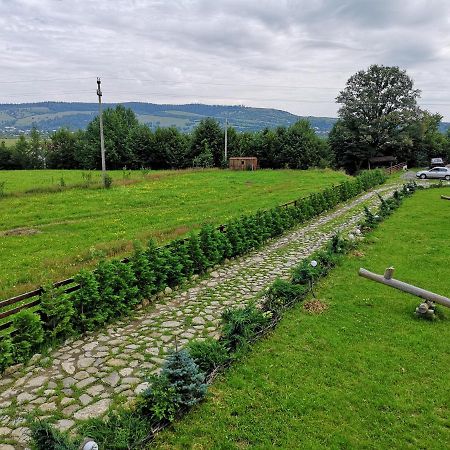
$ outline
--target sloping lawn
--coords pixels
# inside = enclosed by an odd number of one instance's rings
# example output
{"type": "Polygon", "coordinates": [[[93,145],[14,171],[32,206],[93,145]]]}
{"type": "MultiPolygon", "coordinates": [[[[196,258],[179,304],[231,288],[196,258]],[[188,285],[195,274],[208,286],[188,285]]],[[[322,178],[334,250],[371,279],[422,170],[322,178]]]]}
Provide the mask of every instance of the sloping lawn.
{"type": "Polygon", "coordinates": [[[369,237],[359,253],[351,254],[321,285],[315,294],[330,306],[324,313],[315,315],[306,313],[301,305],[288,312],[277,329],[266,339],[258,343],[251,352],[213,385],[208,399],[171,428],[158,436],[152,448],[238,449],[247,448],[295,448],[442,449],[450,448],[450,310],[440,307],[440,320],[429,322],[417,318],[412,314],[420,299],[359,277],[357,273],[360,266],[381,274],[386,267],[393,265],[396,269],[395,277],[450,297],[450,202],[439,199],[440,194],[450,194],[447,188],[426,191],[419,191],[369,237]]]}

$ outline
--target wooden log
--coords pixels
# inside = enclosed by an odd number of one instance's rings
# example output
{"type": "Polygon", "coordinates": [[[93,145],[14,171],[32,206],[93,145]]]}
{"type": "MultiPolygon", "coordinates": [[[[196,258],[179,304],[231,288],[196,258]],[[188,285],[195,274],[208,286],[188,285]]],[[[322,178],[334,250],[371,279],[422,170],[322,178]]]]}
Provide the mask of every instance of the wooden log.
{"type": "Polygon", "coordinates": [[[441,199],[448,200],[450,200],[450,197],[442,195],[441,194],[441,199]]]}
{"type": "Polygon", "coordinates": [[[411,294],[419,297],[450,308],[450,299],[446,297],[417,287],[401,281],[391,278],[385,278],[385,276],[376,274],[367,270],[363,268],[360,268],[358,274],[363,277],[389,286],[394,288],[411,294]]]}

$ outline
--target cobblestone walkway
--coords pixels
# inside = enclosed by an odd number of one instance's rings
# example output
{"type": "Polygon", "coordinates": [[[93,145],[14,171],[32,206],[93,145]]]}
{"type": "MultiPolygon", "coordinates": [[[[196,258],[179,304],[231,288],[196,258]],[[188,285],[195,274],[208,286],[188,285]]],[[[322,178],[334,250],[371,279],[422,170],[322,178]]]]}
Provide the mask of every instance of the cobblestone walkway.
{"type": "MultiPolygon", "coordinates": [[[[351,229],[362,218],[362,202],[378,202],[375,193],[371,192],[363,195],[334,211],[323,215],[275,240],[260,249],[217,268],[208,278],[185,290],[178,290],[156,299],[152,305],[137,312],[133,318],[128,318],[116,323],[101,331],[67,343],[47,356],[35,355],[27,367],[16,366],[7,370],[0,379],[0,448],[4,450],[25,449],[29,430],[25,427],[26,415],[30,413],[38,417],[55,417],[56,425],[62,430],[72,429],[76,422],[104,414],[110,405],[128,400],[147,387],[142,377],[147,373],[159,370],[166,352],[177,345],[182,346],[192,339],[217,335],[221,314],[225,308],[242,304],[254,298],[278,277],[287,277],[292,267],[320,247],[336,232],[351,229]]],[[[385,196],[397,187],[387,186],[376,190],[385,196]]]]}

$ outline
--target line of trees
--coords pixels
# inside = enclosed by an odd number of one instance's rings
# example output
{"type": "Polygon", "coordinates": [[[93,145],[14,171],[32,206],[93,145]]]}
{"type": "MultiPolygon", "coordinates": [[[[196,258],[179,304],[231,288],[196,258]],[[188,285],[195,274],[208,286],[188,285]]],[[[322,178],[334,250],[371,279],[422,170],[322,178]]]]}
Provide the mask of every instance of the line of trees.
{"type": "MultiPolygon", "coordinates": [[[[190,167],[221,167],[225,165],[224,156],[224,131],[215,119],[207,118],[201,121],[191,133],[183,133],[174,127],[160,128],[153,131],[146,125],[139,123],[132,110],[120,105],[115,108],[105,109],[103,117],[107,168],[112,169],[121,169],[125,167],[132,169],[146,168],[157,169],[178,169],[190,167]]],[[[268,129],[258,132],[238,132],[232,127],[228,127],[228,156],[257,156],[262,168],[285,168],[306,169],[310,167],[327,167],[333,164],[334,157],[327,141],[317,136],[307,120],[301,120],[289,127],[279,127],[273,130],[268,129]]],[[[61,129],[55,132],[47,139],[43,139],[38,130],[33,127],[29,140],[22,135],[15,145],[9,148],[3,143],[0,147],[0,169],[35,169],[39,168],[66,169],[99,169],[101,165],[100,157],[99,120],[97,116],[89,124],[85,131],[72,132],[67,129],[61,129]]]]}
{"type": "MultiPolygon", "coordinates": [[[[238,132],[232,127],[228,128],[228,156],[256,156],[262,168],[282,168],[305,169],[312,167],[330,167],[345,168],[350,174],[368,167],[369,159],[376,156],[395,156],[399,162],[405,162],[410,166],[426,165],[432,157],[440,156],[450,160],[450,133],[440,134],[439,127],[442,116],[422,110],[416,104],[421,92],[413,88],[413,82],[406,72],[396,67],[372,65],[365,71],[359,71],[348,80],[345,88],[336,99],[341,106],[338,119],[327,139],[318,137],[307,120],[301,120],[289,127],[282,126],[257,132],[238,132]]],[[[192,133],[183,133],[174,127],[151,130],[148,126],[139,123],[133,110],[120,105],[105,110],[103,118],[107,165],[109,169],[129,168],[176,169],[191,167],[224,167],[224,131],[215,119],[209,118],[202,120],[192,133]]],[[[14,146],[8,149],[3,142],[0,146],[0,169],[33,169],[42,168],[65,169],[100,169],[99,120],[97,116],[89,124],[86,131],[80,130],[74,133],[66,129],[61,129],[52,134],[49,139],[43,139],[38,130],[34,127],[28,140],[22,135],[14,146]]]]}

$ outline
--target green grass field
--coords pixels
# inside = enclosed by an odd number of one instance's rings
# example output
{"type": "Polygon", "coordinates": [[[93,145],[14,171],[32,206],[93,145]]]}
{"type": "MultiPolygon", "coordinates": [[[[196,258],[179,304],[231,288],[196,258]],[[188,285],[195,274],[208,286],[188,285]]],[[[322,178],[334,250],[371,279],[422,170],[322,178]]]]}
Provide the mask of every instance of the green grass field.
{"type": "Polygon", "coordinates": [[[324,313],[315,315],[305,313],[301,304],[291,310],[268,338],[256,344],[252,352],[214,383],[209,398],[166,432],[160,434],[151,448],[172,449],[242,449],[247,448],[320,449],[446,449],[450,445],[449,395],[450,327],[450,310],[440,307],[441,318],[433,323],[414,317],[413,312],[420,299],[359,277],[357,273],[360,266],[381,274],[391,264],[396,268],[396,278],[450,297],[448,253],[450,238],[450,202],[439,199],[440,194],[449,193],[448,188],[418,192],[368,238],[368,243],[348,257],[318,288],[315,294],[330,307],[324,313]]]}
{"type": "MultiPolygon", "coordinates": [[[[3,190],[6,195],[13,195],[15,196],[28,193],[42,193],[56,191],[60,190],[62,186],[66,189],[75,188],[88,184],[92,187],[100,187],[102,184],[102,178],[101,171],[84,170],[0,170],[0,182],[5,182],[3,190]]],[[[155,176],[160,176],[170,171],[165,171],[155,172],[147,171],[113,170],[108,172],[116,184],[125,184],[136,181],[141,181],[147,178],[150,179],[155,176]]]]}
{"type": "MultiPolygon", "coordinates": [[[[0,291],[2,299],[49,281],[55,281],[74,274],[82,267],[90,267],[103,256],[122,256],[131,250],[133,240],[138,239],[144,242],[153,237],[162,242],[184,235],[208,222],[218,225],[233,217],[262,208],[266,208],[298,198],[329,185],[336,184],[346,178],[345,174],[328,170],[295,171],[287,170],[280,171],[264,170],[253,172],[240,172],[213,170],[151,172],[143,179],[139,170],[130,176],[141,180],[133,184],[117,185],[110,190],[98,189],[69,189],[58,192],[21,195],[33,186],[53,185],[63,171],[31,171],[0,172],[0,180],[5,179],[17,195],[0,198],[0,291]]],[[[64,171],[65,183],[76,182],[81,178],[81,171],[64,171]]],[[[120,171],[112,176],[121,179],[120,171]]]]}

